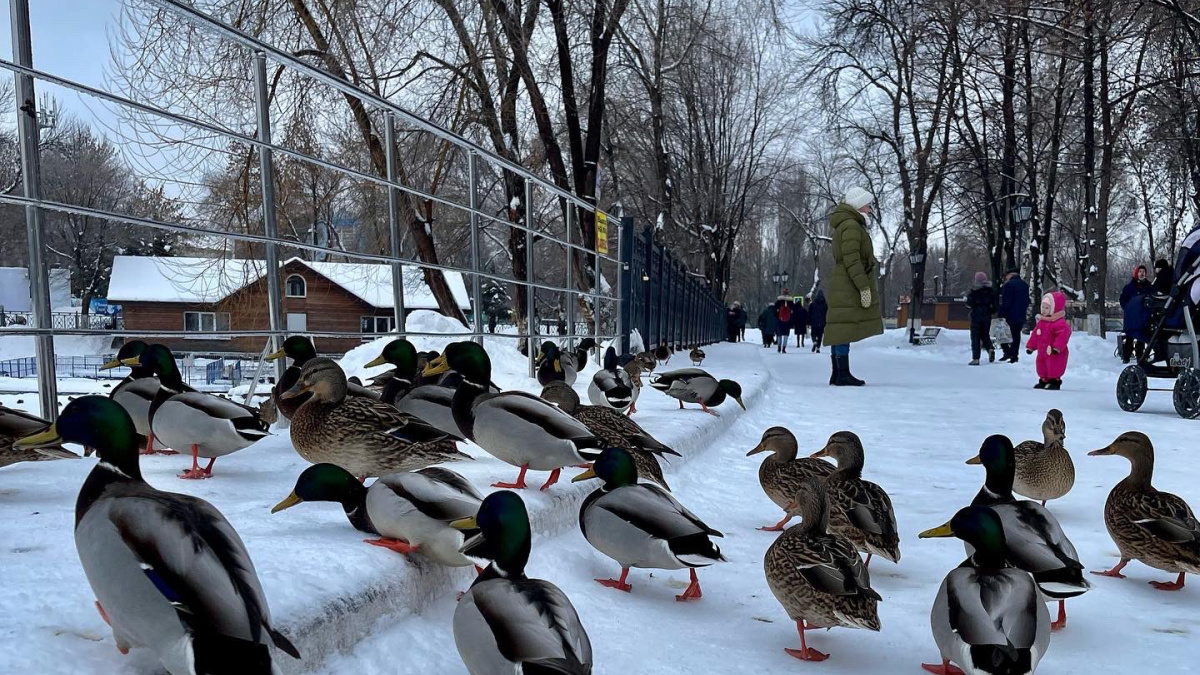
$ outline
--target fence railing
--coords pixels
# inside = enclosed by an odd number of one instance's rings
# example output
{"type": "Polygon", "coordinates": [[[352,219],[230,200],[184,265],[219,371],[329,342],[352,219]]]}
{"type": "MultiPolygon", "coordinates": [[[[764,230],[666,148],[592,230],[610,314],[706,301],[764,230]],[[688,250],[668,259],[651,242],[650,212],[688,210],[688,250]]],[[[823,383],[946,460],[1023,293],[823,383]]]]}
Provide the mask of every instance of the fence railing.
{"type": "MultiPolygon", "coordinates": [[[[50,317],[52,328],[61,330],[72,329],[111,330],[124,330],[124,317],[120,315],[101,315],[90,314],[85,316],[79,313],[51,312],[50,317]]],[[[24,326],[33,326],[36,320],[34,312],[15,312],[0,310],[0,328],[24,326]]]]}
{"type": "MultiPolygon", "coordinates": [[[[93,356],[56,356],[52,372],[59,378],[74,378],[98,380],[121,380],[129,374],[129,369],[124,367],[101,370],[101,366],[113,359],[116,355],[97,355],[93,356]]],[[[243,378],[243,367],[241,359],[231,363],[222,357],[200,365],[193,365],[193,359],[181,358],[176,360],[176,366],[185,382],[192,385],[201,384],[211,385],[228,380],[231,386],[238,386],[243,378]]],[[[22,357],[0,361],[0,377],[22,379],[39,377],[38,357],[22,357]]]]}

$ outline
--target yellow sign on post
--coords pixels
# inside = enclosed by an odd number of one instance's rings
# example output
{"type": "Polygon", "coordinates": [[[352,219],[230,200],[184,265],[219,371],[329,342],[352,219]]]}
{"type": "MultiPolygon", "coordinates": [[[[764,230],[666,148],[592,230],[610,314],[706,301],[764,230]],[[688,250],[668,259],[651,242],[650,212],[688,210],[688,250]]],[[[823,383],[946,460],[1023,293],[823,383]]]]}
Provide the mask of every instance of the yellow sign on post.
{"type": "Polygon", "coordinates": [[[597,211],[595,215],[596,252],[606,256],[609,252],[608,244],[607,217],[605,213],[597,211]]]}

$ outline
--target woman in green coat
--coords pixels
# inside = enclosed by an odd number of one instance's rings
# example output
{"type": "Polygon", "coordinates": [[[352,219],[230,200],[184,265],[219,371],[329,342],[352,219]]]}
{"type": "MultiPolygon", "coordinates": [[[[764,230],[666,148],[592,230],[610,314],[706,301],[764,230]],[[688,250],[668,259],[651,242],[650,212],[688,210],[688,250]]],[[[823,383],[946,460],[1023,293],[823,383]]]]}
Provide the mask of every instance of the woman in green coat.
{"type": "Polygon", "coordinates": [[[871,213],[872,194],[861,188],[851,188],[830,216],[834,266],[826,284],[826,296],[829,307],[824,343],[832,345],[832,368],[830,384],[838,386],[861,386],[865,383],[850,374],[849,361],[850,344],[883,333],[883,325],[879,295],[877,289],[878,263],[874,255],[872,241],[866,227],[866,215],[871,213]]]}

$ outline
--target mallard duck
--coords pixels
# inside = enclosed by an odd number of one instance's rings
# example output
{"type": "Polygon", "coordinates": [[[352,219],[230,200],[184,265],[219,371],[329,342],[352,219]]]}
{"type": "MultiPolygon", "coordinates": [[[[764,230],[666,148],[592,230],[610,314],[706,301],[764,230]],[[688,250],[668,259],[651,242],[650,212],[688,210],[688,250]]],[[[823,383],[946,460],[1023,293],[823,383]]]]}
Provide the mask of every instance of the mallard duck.
{"type": "MultiPolygon", "coordinates": [[[[389,342],[381,356],[369,363],[366,367],[373,367],[390,362],[394,367],[390,372],[392,377],[383,389],[381,400],[423,420],[447,434],[460,438],[464,436],[453,418],[451,407],[454,392],[462,376],[452,371],[427,379],[418,375],[417,368],[421,361],[420,355],[410,342],[402,338],[389,342]]],[[[489,389],[493,394],[500,391],[493,383],[489,389]]]]}
{"type": "Polygon", "coordinates": [[[626,413],[630,415],[637,413],[636,404],[643,386],[641,379],[643,368],[641,359],[635,356],[629,356],[621,367],[629,377],[632,384],[632,401],[626,413]]]}
{"type": "Polygon", "coordinates": [[[705,352],[697,346],[691,349],[689,356],[694,366],[701,366],[706,356],[705,352]]]}
{"type": "Polygon", "coordinates": [[[719,406],[730,396],[744,411],[746,407],[742,399],[742,389],[737,382],[727,379],[718,380],[705,371],[697,368],[687,368],[651,375],[650,386],[678,400],[680,410],[684,403],[698,403],[703,411],[714,416],[720,415],[709,408],[719,406]]]}
{"type": "Polygon", "coordinates": [[[142,340],[132,340],[124,343],[114,359],[100,366],[99,370],[108,370],[122,366],[124,362],[133,363],[130,374],[123,379],[110,391],[109,396],[124,408],[133,421],[139,433],[146,441],[142,454],[179,454],[174,450],[170,449],[160,443],[152,445],[149,441],[151,434],[149,418],[150,408],[161,386],[152,369],[140,364],[140,357],[149,345],[142,340]]]}
{"type": "Polygon", "coordinates": [[[1083,566],[1078,559],[1078,553],[1053,515],[1035,502],[1015,499],[1013,493],[1015,458],[1011,441],[1003,435],[994,435],[986,438],[977,456],[969,460],[967,464],[983,464],[986,471],[985,483],[971,505],[991,507],[1003,524],[1008,559],[1011,564],[1031,574],[1046,597],[1059,602],[1059,614],[1051,628],[1058,630],[1066,626],[1065,599],[1081,595],[1090,589],[1090,585],[1083,577],[1083,566]]]}
{"type": "Polygon", "coordinates": [[[170,675],[237,672],[252,675],[270,675],[273,671],[270,644],[297,659],[301,655],[286,637],[273,628],[266,598],[245,545],[225,517],[209,503],[196,497],[157,490],[144,481],[140,472],[137,429],[123,407],[104,396],[83,396],[68,404],[55,424],[42,433],[20,441],[24,448],[56,447],[66,441],[95,449],[100,461],[85,480],[76,503],[75,542],[80,561],[97,600],[96,608],[112,630],[117,647],[123,654],[132,648],[151,648],[170,675]]]}
{"type": "Polygon", "coordinates": [[[670,359],[673,354],[673,351],[670,346],[663,344],[655,348],[652,353],[655,360],[659,363],[664,365],[669,363],[670,359]]]}
{"type": "Polygon", "coordinates": [[[646,373],[648,375],[652,373],[656,368],[658,364],[657,360],[650,351],[640,352],[636,357],[640,363],[642,372],[646,373]]]}
{"type": "Polygon", "coordinates": [[[0,405],[0,468],[19,462],[58,459],[79,459],[78,455],[59,446],[43,446],[36,449],[20,449],[13,446],[20,439],[45,431],[51,425],[49,421],[23,411],[0,405]]]}
{"type": "MultiPolygon", "coordinates": [[[[298,380],[303,367],[311,360],[317,358],[315,347],[307,336],[291,336],[285,340],[281,349],[267,356],[265,360],[272,361],[287,357],[292,358],[292,364],[285,371],[282,377],[272,389],[272,398],[279,413],[290,420],[295,411],[308,399],[307,394],[284,400],[280,400],[280,395],[293,387],[298,380]]],[[[363,386],[361,382],[351,378],[348,382],[348,395],[368,398],[377,400],[382,397],[380,393],[363,386]]]]}
{"type": "Polygon", "coordinates": [[[1047,501],[1063,497],[1072,489],[1075,479],[1075,470],[1072,460],[1063,443],[1065,439],[1065,424],[1061,411],[1052,408],[1047,414],[1042,426],[1044,442],[1029,440],[1015,446],[1016,470],[1013,491],[1018,494],[1041,502],[1044,507],[1047,501]]]}
{"type": "Polygon", "coordinates": [[[819,459],[797,458],[798,444],[796,437],[785,427],[775,425],[764,432],[758,445],[748,452],[747,456],[770,451],[770,455],[761,463],[758,474],[760,484],[767,495],[776,505],[786,510],[783,519],[774,525],[759,527],[761,531],[782,531],[793,516],[786,512],[787,505],[793,503],[795,494],[804,480],[812,477],[825,478],[832,474],[836,468],[830,463],[819,459]]]}
{"type": "Polygon", "coordinates": [[[577,378],[577,374],[573,360],[566,360],[559,347],[551,341],[547,341],[542,344],[536,357],[537,369],[536,373],[539,384],[544,386],[554,381],[564,381],[572,386],[577,378]]]}
{"type": "Polygon", "coordinates": [[[848,431],[839,431],[831,436],[823,449],[814,453],[812,457],[833,457],[837,462],[837,469],[826,479],[830,506],[830,531],[845,537],[854,543],[858,550],[868,554],[865,565],[869,566],[872,556],[879,555],[892,562],[898,562],[901,557],[899,537],[892,503],[887,493],[875,483],[862,479],[865,455],[861,441],[857,435],[848,431]]]}
{"type": "Polygon", "coordinates": [[[723,537],[720,532],[708,526],[659,486],[637,482],[638,474],[632,455],[620,448],[607,448],[587,471],[574,478],[573,483],[599,477],[604,483],[585,499],[580,509],[579,522],[584,537],[597,550],[616,561],[622,568],[620,579],[596,579],[601,585],[627,592],[632,591],[627,579],[631,567],[666,570],[689,569],[691,581],[684,593],[675,597],[679,601],[701,598],[702,592],[695,569],[726,561],[710,537],[723,537]]]}
{"type": "Polygon", "coordinates": [[[829,510],[824,484],[819,478],[809,478],[799,482],[787,508],[790,513],[801,517],[801,523],[785,530],[766,551],[763,566],[768,586],[797,628],[801,643],[800,649],[785,649],[786,653],[801,660],[824,661],[829,655],[806,646],[805,629],[843,627],[880,631],[877,607],[882,597],[870,587],[869,574],[853,543],[842,536],[828,532],[829,510]]]}
{"type": "Polygon", "coordinates": [[[348,395],[346,375],[336,363],[326,358],[317,358],[306,363],[295,386],[281,394],[282,401],[311,392],[311,397],[294,413],[290,433],[294,447],[303,458],[313,463],[333,463],[361,478],[414,470],[441,463],[472,459],[455,448],[457,439],[421,420],[381,401],[348,395]]]}
{"type": "Polygon", "coordinates": [[[997,513],[988,507],[970,506],[961,510],[946,524],[920,533],[919,538],[958,537],[972,551],[967,560],[949,573],[941,584],[931,612],[931,628],[942,657],[941,664],[923,664],[924,669],[937,675],[1027,675],[1032,674],[1049,646],[1051,629],[1050,618],[1034,580],[1029,573],[1009,565],[1007,559],[1006,529],[997,513]],[[955,669],[950,663],[957,664],[962,670],[955,669]]]}
{"type": "Polygon", "coordinates": [[[563,382],[554,382],[544,387],[541,397],[552,403],[585,425],[600,441],[601,447],[619,447],[628,451],[635,461],[639,476],[656,483],[669,491],[669,487],[663,476],[657,457],[662,454],[680,456],[679,453],[657,441],[635,422],[616,410],[608,407],[581,405],[577,392],[563,382]]]}
{"type": "Polygon", "coordinates": [[[531,527],[524,502],[514,492],[500,491],[488,495],[483,501],[476,516],[451,523],[453,527],[480,531],[468,539],[462,548],[464,555],[491,561],[457,602],[453,620],[454,639],[461,658],[471,675],[493,675],[504,673],[587,675],[592,672],[592,649],[587,633],[569,599],[556,585],[544,580],[527,578],[525,571],[531,549],[531,527]]]}
{"type": "Polygon", "coordinates": [[[210,479],[216,458],[228,455],[248,447],[269,434],[266,424],[260,419],[256,411],[223,398],[207,393],[191,391],[183,383],[171,352],[164,345],[154,344],[148,346],[139,357],[129,359],[121,362],[130,366],[137,364],[149,369],[157,375],[160,386],[149,409],[150,433],[148,447],[157,441],[173,449],[191,448],[192,468],[179,475],[182,479],[210,479]],[[198,464],[198,457],[210,458],[207,467],[202,470],[198,464]]]}
{"type": "Polygon", "coordinates": [[[619,411],[625,411],[634,403],[634,384],[630,375],[625,371],[618,367],[618,359],[614,348],[609,347],[606,351],[602,368],[595,373],[588,388],[588,396],[592,405],[606,407],[619,411]]]}
{"type": "Polygon", "coordinates": [[[1117,484],[1110,493],[1105,504],[1104,515],[1106,526],[1121,555],[1119,563],[1111,570],[1094,573],[1103,576],[1125,578],[1121,571],[1133,558],[1159,570],[1179,574],[1175,582],[1149,582],[1158,590],[1174,591],[1184,588],[1185,573],[1200,574],[1200,525],[1188,504],[1176,495],[1155,489],[1151,484],[1154,467],[1154,451],[1150,439],[1140,432],[1125,432],[1107,447],[1090,452],[1089,456],[1119,455],[1131,461],[1130,475],[1117,484]]]}
{"type": "Polygon", "coordinates": [[[483,496],[460,474],[440,467],[430,467],[414,471],[383,475],[368,488],[362,485],[351,473],[334,464],[320,463],[306,468],[299,477],[291,494],[272,509],[274,514],[303,502],[330,501],[340,503],[352,525],[358,530],[381,536],[364,542],[407,555],[418,551],[439,564],[456,567],[471,566],[473,562],[458,552],[465,540],[463,532],[448,526],[453,521],[477,514],[483,496]]]}
{"type": "Polygon", "coordinates": [[[526,489],[525,476],[528,470],[550,471],[551,475],[541,489],[546,490],[557,481],[563,467],[581,464],[597,457],[599,441],[585,426],[552,404],[536,396],[523,392],[488,393],[486,386],[491,376],[491,360],[481,346],[473,342],[457,342],[448,346],[443,354],[428,365],[424,374],[433,375],[453,369],[462,375],[452,401],[454,419],[466,437],[497,458],[521,469],[515,483],[494,483],[494,487],[517,489],[526,489]]]}

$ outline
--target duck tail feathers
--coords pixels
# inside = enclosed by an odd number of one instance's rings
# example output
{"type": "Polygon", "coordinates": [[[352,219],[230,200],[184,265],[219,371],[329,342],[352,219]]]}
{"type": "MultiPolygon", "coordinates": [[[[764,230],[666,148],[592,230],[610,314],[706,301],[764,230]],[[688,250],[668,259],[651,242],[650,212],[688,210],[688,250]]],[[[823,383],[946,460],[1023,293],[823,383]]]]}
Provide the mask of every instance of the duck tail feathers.
{"type": "Polygon", "coordinates": [[[267,644],[204,631],[192,634],[192,649],[194,656],[194,672],[198,675],[216,675],[234,672],[245,675],[272,675],[273,668],[270,650],[267,644]]]}
{"type": "Polygon", "coordinates": [[[296,659],[302,659],[301,655],[297,648],[293,645],[287,637],[268,625],[266,629],[275,647],[286,653],[290,656],[296,659]]]}
{"type": "Polygon", "coordinates": [[[1030,649],[1020,649],[1007,645],[979,645],[970,647],[970,657],[974,667],[977,672],[993,675],[1027,675],[1033,672],[1032,655],[1030,649]]]}

